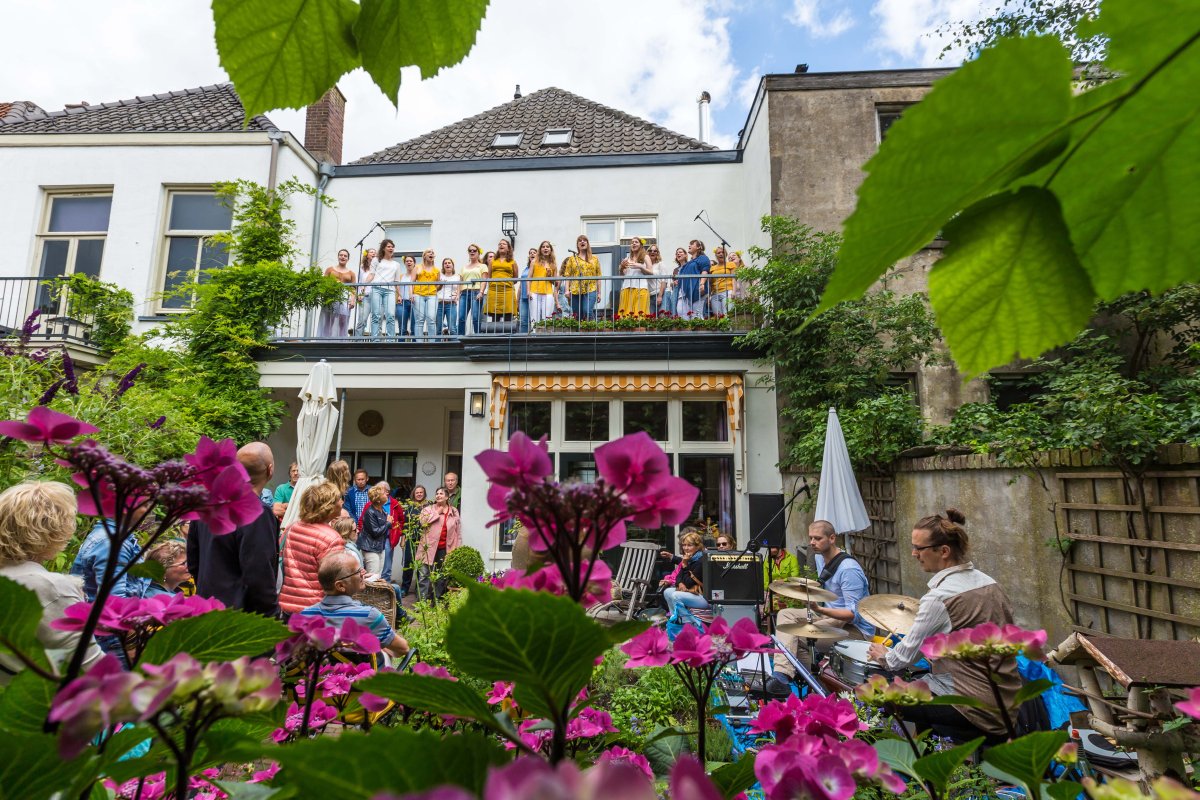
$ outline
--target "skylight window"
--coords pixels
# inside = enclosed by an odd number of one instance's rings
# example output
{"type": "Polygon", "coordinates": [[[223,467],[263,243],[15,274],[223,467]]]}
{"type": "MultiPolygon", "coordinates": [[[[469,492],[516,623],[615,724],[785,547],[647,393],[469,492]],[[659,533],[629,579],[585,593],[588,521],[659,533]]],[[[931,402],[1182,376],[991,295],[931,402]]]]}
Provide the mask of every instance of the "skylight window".
{"type": "Polygon", "coordinates": [[[542,145],[570,145],[572,136],[572,129],[568,128],[561,128],[559,129],[551,129],[547,130],[542,141],[542,145]]]}
{"type": "Polygon", "coordinates": [[[520,145],[523,135],[521,131],[501,131],[496,134],[492,143],[492,147],[497,148],[503,148],[516,147],[520,145]]]}

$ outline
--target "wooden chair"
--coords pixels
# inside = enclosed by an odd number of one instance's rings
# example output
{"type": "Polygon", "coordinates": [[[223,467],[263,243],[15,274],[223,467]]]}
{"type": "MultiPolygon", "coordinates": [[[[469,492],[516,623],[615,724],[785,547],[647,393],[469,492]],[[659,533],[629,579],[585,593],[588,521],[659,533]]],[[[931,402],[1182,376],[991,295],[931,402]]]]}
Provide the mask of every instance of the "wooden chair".
{"type": "Polygon", "coordinates": [[[614,580],[614,596],[612,602],[595,605],[588,612],[590,616],[603,619],[631,619],[645,607],[646,598],[654,578],[654,566],[662,547],[657,543],[649,541],[626,541],[621,546],[621,557],[614,580]]]}

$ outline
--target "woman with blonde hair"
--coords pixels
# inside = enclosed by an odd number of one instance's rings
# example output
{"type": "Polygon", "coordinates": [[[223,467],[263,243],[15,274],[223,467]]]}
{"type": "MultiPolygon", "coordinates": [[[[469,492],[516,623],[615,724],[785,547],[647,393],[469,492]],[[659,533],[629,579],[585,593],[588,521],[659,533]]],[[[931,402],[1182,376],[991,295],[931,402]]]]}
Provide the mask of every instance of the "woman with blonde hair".
{"type": "Polygon", "coordinates": [[[472,320],[472,331],[479,334],[480,318],[483,300],[486,296],[486,284],[481,281],[489,277],[489,268],[482,260],[482,250],[479,245],[473,243],[468,246],[468,261],[461,273],[463,283],[459,296],[459,303],[457,311],[457,332],[459,336],[465,335],[467,330],[467,318],[469,313],[472,320]]]}
{"type": "Polygon", "coordinates": [[[635,237],[631,241],[629,255],[620,262],[620,271],[624,278],[620,295],[618,315],[624,317],[640,317],[644,318],[649,316],[649,280],[646,276],[654,275],[654,267],[645,248],[645,240],[635,237]]]}
{"type": "Polygon", "coordinates": [[[147,561],[155,561],[163,566],[163,576],[161,580],[151,579],[144,589],[141,596],[147,598],[159,595],[169,595],[179,593],[181,584],[191,579],[187,566],[186,543],[179,539],[169,539],[157,543],[147,551],[145,557],[147,561]]]}
{"type": "Polygon", "coordinates": [[[357,301],[355,308],[356,321],[354,327],[358,336],[365,336],[370,315],[370,309],[367,291],[362,284],[368,283],[370,279],[371,267],[376,257],[377,252],[376,248],[368,248],[363,254],[360,262],[355,292],[357,301]]]}
{"type": "Polygon", "coordinates": [[[403,260],[405,271],[398,277],[397,296],[397,314],[399,321],[399,337],[405,341],[411,341],[414,334],[414,314],[413,283],[416,279],[416,262],[414,256],[406,255],[403,260]]]}
{"type": "Polygon", "coordinates": [[[449,337],[458,335],[457,309],[461,287],[461,280],[457,272],[454,260],[449,257],[442,259],[442,268],[439,276],[440,284],[437,290],[437,308],[434,329],[434,334],[449,337]]]}
{"type": "Polygon", "coordinates": [[[326,470],[325,478],[332,483],[339,489],[340,493],[344,496],[348,490],[352,482],[351,472],[349,465],[346,461],[338,459],[330,463],[326,470]]]}
{"type": "Polygon", "coordinates": [[[437,295],[438,291],[439,271],[435,261],[435,252],[431,249],[426,249],[422,256],[422,263],[418,266],[413,290],[415,310],[415,337],[418,342],[429,342],[436,334],[437,295]]]}
{"type": "Polygon", "coordinates": [[[557,294],[555,282],[544,279],[557,277],[557,262],[552,244],[548,241],[541,241],[531,268],[529,291],[530,319],[530,332],[541,321],[552,316],[557,307],[557,294]]]}
{"type": "Polygon", "coordinates": [[[283,581],[279,594],[279,606],[287,616],[320,602],[324,594],[317,576],[321,560],[331,553],[345,549],[342,537],[328,524],[341,515],[342,497],[336,485],[326,480],[306,489],[300,500],[300,519],[284,530],[281,557],[283,581]]]}
{"type": "Polygon", "coordinates": [[[395,285],[400,273],[400,266],[393,258],[395,246],[391,239],[383,239],[379,248],[379,257],[372,263],[369,280],[371,284],[370,304],[371,310],[371,338],[378,338],[383,331],[388,336],[396,336],[396,290],[395,285]]]}
{"type": "Polygon", "coordinates": [[[512,279],[516,277],[517,269],[511,244],[508,239],[500,239],[489,269],[492,281],[486,290],[487,297],[484,307],[485,313],[494,318],[511,319],[516,312],[516,297],[514,293],[512,279]]]}
{"type": "Polygon", "coordinates": [[[680,555],[674,555],[665,550],[660,553],[665,557],[669,557],[678,568],[664,581],[663,597],[672,616],[678,615],[682,618],[691,617],[690,609],[699,609],[708,608],[709,604],[703,594],[702,575],[702,561],[705,554],[703,536],[693,528],[686,528],[679,537],[680,555]]]}
{"type": "Polygon", "coordinates": [[[575,278],[586,278],[590,280],[573,280],[568,282],[568,295],[572,316],[578,320],[592,319],[599,291],[597,278],[601,273],[599,259],[591,253],[590,239],[586,235],[580,234],[576,242],[578,252],[565,260],[563,266],[563,276],[575,278]]]}
{"type": "MultiPolygon", "coordinates": [[[[77,507],[74,492],[63,483],[30,481],[13,486],[0,493],[0,575],[18,583],[35,593],[42,608],[42,614],[35,635],[55,667],[69,660],[79,645],[81,637],[77,631],[60,631],[51,627],[51,623],[65,616],[66,607],[86,601],[80,579],[47,571],[41,564],[61,554],[75,533],[77,507]]],[[[23,663],[10,655],[0,655],[0,686],[7,684],[12,675],[24,668],[23,663]]],[[[87,643],[83,669],[88,669],[103,657],[103,653],[94,641],[87,643]]]]}
{"type": "Polygon", "coordinates": [[[357,541],[358,548],[362,555],[363,567],[370,573],[383,574],[384,551],[387,545],[391,527],[391,521],[385,505],[388,500],[389,488],[386,483],[380,482],[368,491],[369,503],[359,521],[359,537],[357,541]]]}

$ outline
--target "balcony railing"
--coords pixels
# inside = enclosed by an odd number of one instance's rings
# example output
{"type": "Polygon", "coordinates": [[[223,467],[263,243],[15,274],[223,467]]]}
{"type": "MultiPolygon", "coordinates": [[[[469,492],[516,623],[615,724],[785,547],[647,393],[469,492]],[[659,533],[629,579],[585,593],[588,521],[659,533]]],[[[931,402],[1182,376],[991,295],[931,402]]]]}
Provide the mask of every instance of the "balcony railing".
{"type": "Polygon", "coordinates": [[[78,302],[72,302],[70,285],[53,279],[29,277],[0,277],[0,336],[19,336],[26,322],[35,310],[40,312],[35,321],[36,327],[30,340],[40,342],[57,342],[96,347],[92,340],[94,321],[94,314],[81,312],[78,302]]]}
{"type": "Polygon", "coordinates": [[[353,284],[346,286],[355,303],[299,310],[273,332],[276,342],[329,341],[375,343],[412,343],[453,342],[465,337],[502,337],[556,334],[688,333],[692,332],[741,333],[761,325],[760,306],[745,298],[746,285],[733,276],[669,279],[649,276],[645,310],[630,303],[622,306],[622,292],[632,282],[622,277],[599,276],[592,278],[492,279],[475,282],[488,290],[463,288],[458,301],[444,301],[435,294],[418,319],[415,287],[444,288],[444,283],[387,283],[353,284]],[[422,330],[417,326],[430,307],[434,316],[422,330]],[[458,322],[463,311],[469,313],[464,327],[458,322]],[[404,292],[402,301],[396,301],[397,292],[404,292]],[[549,285],[554,291],[542,294],[549,285]]]}

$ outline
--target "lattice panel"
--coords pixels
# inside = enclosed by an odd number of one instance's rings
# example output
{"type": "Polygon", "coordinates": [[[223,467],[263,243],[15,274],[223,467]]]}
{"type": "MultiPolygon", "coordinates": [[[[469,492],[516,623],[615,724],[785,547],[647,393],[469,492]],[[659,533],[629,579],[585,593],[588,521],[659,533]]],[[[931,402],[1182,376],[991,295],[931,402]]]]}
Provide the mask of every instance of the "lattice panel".
{"type": "Polygon", "coordinates": [[[896,538],[895,521],[895,480],[890,477],[865,477],[860,480],[860,491],[872,523],[869,529],[851,535],[851,552],[867,573],[871,594],[892,593],[901,593],[900,554],[896,538]]]}

